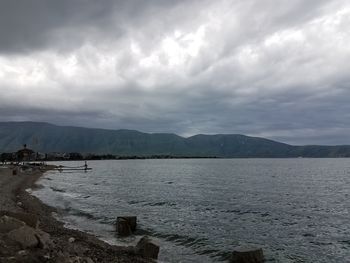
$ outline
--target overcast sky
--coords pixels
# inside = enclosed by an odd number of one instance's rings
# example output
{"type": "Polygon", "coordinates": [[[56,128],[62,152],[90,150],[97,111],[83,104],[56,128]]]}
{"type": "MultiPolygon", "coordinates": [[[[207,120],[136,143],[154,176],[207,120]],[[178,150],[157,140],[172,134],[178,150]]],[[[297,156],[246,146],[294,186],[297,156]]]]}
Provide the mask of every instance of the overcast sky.
{"type": "Polygon", "coordinates": [[[0,0],[0,121],[47,121],[55,124],[118,129],[135,129],[146,132],[171,132],[186,136],[197,134],[236,133],[264,137],[293,144],[350,144],[350,0],[199,0],[127,0],[121,1],[97,0],[0,0]]]}

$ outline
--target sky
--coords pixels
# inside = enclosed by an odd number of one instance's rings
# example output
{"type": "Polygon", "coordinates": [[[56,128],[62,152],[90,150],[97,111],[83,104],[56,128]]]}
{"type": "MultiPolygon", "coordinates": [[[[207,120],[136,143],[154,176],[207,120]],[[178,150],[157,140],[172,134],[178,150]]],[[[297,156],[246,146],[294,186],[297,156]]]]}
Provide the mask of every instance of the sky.
{"type": "Polygon", "coordinates": [[[297,145],[310,144],[350,144],[350,1],[346,0],[174,0],[59,0],[0,0],[0,121],[42,121],[54,124],[113,129],[134,129],[145,132],[171,132],[187,137],[196,134],[243,134],[267,138],[297,145]]]}

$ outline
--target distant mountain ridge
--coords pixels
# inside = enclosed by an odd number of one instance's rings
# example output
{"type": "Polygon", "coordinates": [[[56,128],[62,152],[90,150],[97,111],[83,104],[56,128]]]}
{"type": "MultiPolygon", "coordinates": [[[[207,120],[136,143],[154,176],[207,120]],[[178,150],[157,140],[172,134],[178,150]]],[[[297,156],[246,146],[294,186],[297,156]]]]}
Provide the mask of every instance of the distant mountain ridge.
{"type": "Polygon", "coordinates": [[[350,157],[350,145],[336,146],[294,146],[262,138],[248,136],[237,134],[197,135],[187,138],[182,137],[175,134],[167,133],[145,133],[133,130],[113,130],[99,129],[65,126],[59,126],[47,123],[37,122],[0,122],[0,152],[12,152],[18,150],[23,144],[27,144],[33,150],[46,153],[51,152],[73,152],[103,154],[111,154],[125,156],[136,155],[141,156],[160,155],[210,157],[245,158],[251,158],[255,157],[264,158],[307,157],[350,157]]]}

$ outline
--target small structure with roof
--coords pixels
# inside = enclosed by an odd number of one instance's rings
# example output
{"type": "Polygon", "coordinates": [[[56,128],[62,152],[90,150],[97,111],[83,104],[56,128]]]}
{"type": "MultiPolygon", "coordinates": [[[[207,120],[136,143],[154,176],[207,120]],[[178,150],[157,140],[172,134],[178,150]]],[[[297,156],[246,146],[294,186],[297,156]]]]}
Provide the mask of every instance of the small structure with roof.
{"type": "Polygon", "coordinates": [[[22,149],[18,150],[16,153],[16,158],[18,162],[23,162],[34,161],[35,159],[35,152],[32,150],[28,148],[26,144],[24,144],[22,149]]]}

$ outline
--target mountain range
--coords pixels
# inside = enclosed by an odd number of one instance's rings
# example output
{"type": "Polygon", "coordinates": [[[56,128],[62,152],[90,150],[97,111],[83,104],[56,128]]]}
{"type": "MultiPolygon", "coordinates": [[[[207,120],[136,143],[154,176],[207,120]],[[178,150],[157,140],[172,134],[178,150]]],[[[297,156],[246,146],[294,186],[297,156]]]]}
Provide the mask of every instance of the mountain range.
{"type": "Polygon", "coordinates": [[[236,158],[275,158],[298,157],[350,157],[350,145],[328,146],[320,146],[316,145],[302,146],[295,146],[262,138],[248,136],[237,134],[197,135],[186,138],[170,133],[145,133],[133,130],[116,130],[98,129],[64,126],[59,126],[47,123],[37,122],[0,122],[0,152],[15,152],[25,144],[35,151],[46,153],[53,152],[74,152],[100,154],[111,154],[123,156],[128,156],[135,155],[140,156],[163,155],[190,157],[209,157],[236,158]]]}

